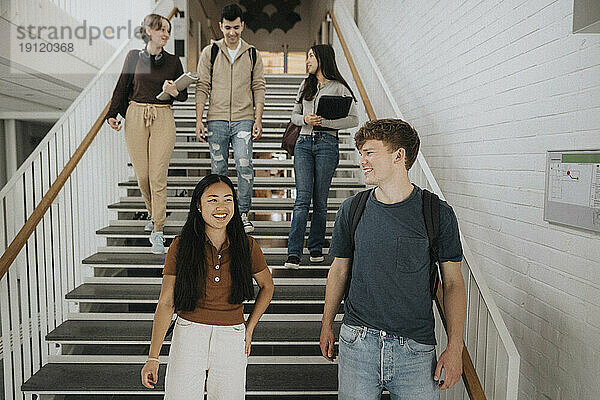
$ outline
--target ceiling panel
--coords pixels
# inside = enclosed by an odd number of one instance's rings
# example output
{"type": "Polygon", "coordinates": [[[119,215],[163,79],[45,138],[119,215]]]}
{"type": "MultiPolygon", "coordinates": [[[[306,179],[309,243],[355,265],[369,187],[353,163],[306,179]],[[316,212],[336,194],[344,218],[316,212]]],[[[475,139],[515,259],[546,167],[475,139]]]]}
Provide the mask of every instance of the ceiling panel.
{"type": "Polygon", "coordinates": [[[29,111],[35,111],[42,112],[53,111],[57,111],[57,108],[46,105],[31,102],[25,99],[11,97],[0,93],[0,110],[4,112],[16,111],[20,112],[29,111]]]}

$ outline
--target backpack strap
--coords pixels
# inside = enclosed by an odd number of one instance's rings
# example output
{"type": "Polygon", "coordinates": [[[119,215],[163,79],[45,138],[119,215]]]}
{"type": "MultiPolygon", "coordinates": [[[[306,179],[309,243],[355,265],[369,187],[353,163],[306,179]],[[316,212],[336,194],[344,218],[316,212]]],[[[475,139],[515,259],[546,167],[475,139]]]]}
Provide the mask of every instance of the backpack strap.
{"type": "Polygon", "coordinates": [[[210,80],[211,86],[212,88],[213,69],[216,58],[219,52],[219,48],[215,41],[214,41],[211,47],[211,56],[210,60],[211,64],[210,75],[210,80]]]}
{"type": "Polygon", "coordinates": [[[252,67],[251,68],[251,78],[250,82],[251,90],[252,100],[253,108],[255,103],[254,100],[254,93],[252,89],[253,78],[253,74],[257,56],[256,55],[256,48],[254,47],[250,47],[249,51],[249,55],[251,60],[252,67]]]}
{"type": "Polygon", "coordinates": [[[430,264],[429,274],[430,282],[430,291],[432,299],[435,299],[438,284],[440,275],[439,256],[439,250],[438,245],[440,222],[439,197],[435,194],[423,188],[422,194],[423,198],[423,213],[429,242],[430,264]]]}
{"type": "Polygon", "coordinates": [[[367,201],[372,189],[368,189],[357,194],[353,198],[350,206],[349,217],[349,222],[350,232],[352,247],[352,256],[350,260],[350,268],[348,272],[348,276],[346,282],[344,297],[346,299],[348,295],[349,291],[352,273],[353,256],[354,252],[355,246],[354,236],[359,222],[364,211],[367,201]]]}
{"type": "Polygon", "coordinates": [[[252,68],[251,72],[252,74],[256,63],[257,53],[257,51],[255,47],[250,47],[249,52],[250,57],[252,64],[252,68]]]}

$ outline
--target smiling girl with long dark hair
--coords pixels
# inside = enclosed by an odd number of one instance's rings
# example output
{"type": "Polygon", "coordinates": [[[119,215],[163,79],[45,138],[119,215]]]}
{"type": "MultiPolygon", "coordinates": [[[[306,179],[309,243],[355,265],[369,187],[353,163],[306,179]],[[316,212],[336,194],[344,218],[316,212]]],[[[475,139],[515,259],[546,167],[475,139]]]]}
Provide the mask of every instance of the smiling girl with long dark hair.
{"type": "Polygon", "coordinates": [[[250,353],[251,338],[256,325],[269,304],[273,293],[273,282],[263,254],[257,242],[245,233],[233,185],[227,176],[212,174],[202,179],[194,190],[187,219],[180,235],[174,239],[167,253],[159,302],[155,313],[149,357],[141,373],[144,386],[151,388],[156,384],[159,364],[158,358],[173,312],[178,314],[172,339],[165,383],[165,400],[203,398],[205,379],[209,399],[244,399],[247,357],[250,353]],[[253,277],[260,286],[253,310],[247,321],[244,321],[243,302],[254,298],[253,277]]]}

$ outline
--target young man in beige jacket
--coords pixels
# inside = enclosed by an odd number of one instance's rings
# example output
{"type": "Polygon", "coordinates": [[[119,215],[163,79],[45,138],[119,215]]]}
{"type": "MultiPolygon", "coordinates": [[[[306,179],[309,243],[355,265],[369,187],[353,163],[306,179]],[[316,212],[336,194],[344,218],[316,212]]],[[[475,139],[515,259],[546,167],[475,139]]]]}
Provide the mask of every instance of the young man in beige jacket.
{"type": "Polygon", "coordinates": [[[265,98],[265,81],[262,60],[259,51],[240,38],[244,27],[241,8],[234,3],[222,8],[219,26],[225,37],[203,49],[197,69],[199,79],[196,86],[196,135],[199,140],[209,142],[212,173],[227,175],[228,165],[229,144],[232,144],[237,173],[237,182],[239,206],[246,232],[252,232],[254,228],[248,217],[251,205],[254,176],[252,161],[253,152],[252,147],[253,140],[258,140],[262,134],[262,120],[265,98]],[[202,122],[204,105],[210,94],[207,118],[207,133],[202,122]]]}

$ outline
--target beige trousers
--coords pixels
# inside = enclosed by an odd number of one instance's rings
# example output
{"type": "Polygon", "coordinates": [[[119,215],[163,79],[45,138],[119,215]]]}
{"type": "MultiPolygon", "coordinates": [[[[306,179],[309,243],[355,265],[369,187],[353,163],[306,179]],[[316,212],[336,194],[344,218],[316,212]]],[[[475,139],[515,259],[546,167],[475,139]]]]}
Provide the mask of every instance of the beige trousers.
{"type": "Polygon", "coordinates": [[[244,400],[245,396],[247,356],[245,354],[245,325],[221,326],[209,325],[192,322],[178,317],[175,326],[171,343],[165,381],[165,393],[164,400],[204,400],[205,387],[207,394],[207,400],[244,400]]]}
{"type": "Polygon", "coordinates": [[[125,128],[125,140],[130,157],[137,179],[140,190],[148,212],[152,217],[155,232],[161,232],[166,221],[167,185],[167,176],[169,164],[174,147],[176,136],[175,122],[170,105],[146,104],[131,101],[126,113],[125,128]]]}

